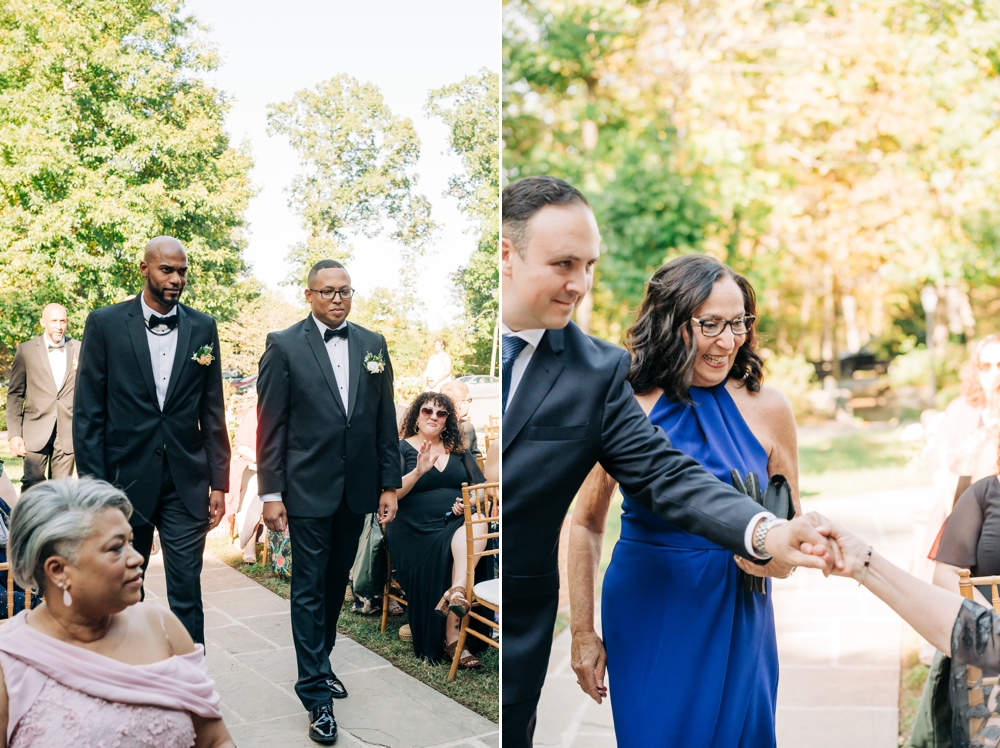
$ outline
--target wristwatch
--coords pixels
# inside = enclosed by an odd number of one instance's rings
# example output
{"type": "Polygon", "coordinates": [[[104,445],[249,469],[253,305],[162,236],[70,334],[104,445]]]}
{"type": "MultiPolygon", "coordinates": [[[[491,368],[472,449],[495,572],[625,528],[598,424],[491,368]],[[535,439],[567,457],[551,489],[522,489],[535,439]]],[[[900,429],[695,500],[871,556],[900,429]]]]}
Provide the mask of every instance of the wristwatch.
{"type": "Polygon", "coordinates": [[[752,543],[754,552],[763,559],[770,559],[771,555],[766,552],[765,547],[765,542],[766,536],[770,529],[778,525],[788,523],[786,519],[769,518],[761,521],[758,525],[754,533],[752,543]]]}

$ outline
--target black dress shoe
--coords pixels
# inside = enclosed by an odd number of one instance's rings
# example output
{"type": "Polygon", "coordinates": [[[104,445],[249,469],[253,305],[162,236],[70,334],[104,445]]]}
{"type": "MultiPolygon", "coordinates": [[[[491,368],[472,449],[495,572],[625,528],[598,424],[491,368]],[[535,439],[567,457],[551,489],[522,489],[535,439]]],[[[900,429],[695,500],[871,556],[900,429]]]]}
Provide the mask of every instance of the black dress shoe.
{"type": "Polygon", "coordinates": [[[327,684],[331,689],[331,694],[333,698],[339,699],[348,697],[348,693],[345,687],[339,678],[334,673],[332,678],[327,680],[327,684]]]}
{"type": "Polygon", "coordinates": [[[336,721],[333,714],[332,704],[325,704],[315,708],[311,712],[311,721],[309,729],[309,738],[315,742],[322,744],[332,744],[336,742],[338,734],[336,721]]]}

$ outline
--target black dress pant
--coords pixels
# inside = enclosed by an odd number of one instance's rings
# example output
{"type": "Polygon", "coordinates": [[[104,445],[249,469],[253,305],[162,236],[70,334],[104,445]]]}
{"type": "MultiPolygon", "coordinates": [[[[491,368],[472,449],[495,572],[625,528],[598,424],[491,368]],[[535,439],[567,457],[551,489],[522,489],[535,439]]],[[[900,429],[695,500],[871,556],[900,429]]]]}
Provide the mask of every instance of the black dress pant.
{"type": "Polygon", "coordinates": [[[364,523],[364,515],[355,514],[348,506],[344,499],[333,516],[319,518],[288,516],[288,525],[294,557],[294,565],[291,581],[291,620],[298,672],[295,691],[307,711],[331,702],[332,692],[326,681],[334,675],[329,658],[335,644],[337,623],[344,601],[349,572],[355,557],[364,523]]]}
{"type": "Polygon", "coordinates": [[[159,501],[151,517],[142,517],[136,511],[131,518],[133,529],[133,545],[143,556],[143,571],[148,565],[152,544],[154,528],[158,530],[165,571],[168,602],[170,609],[181,621],[195,642],[204,644],[204,615],[201,594],[200,578],[209,523],[207,519],[194,517],[185,506],[175,485],[166,457],[164,457],[159,501]]]}
{"type": "Polygon", "coordinates": [[[502,643],[501,656],[505,675],[502,693],[503,748],[531,748],[536,723],[537,707],[549,660],[558,605],[558,592],[554,595],[540,595],[522,598],[505,595],[502,616],[502,643]]]}
{"type": "Polygon", "coordinates": [[[54,428],[48,442],[41,450],[36,452],[28,451],[24,458],[24,472],[21,485],[23,491],[47,479],[71,477],[75,466],[75,455],[71,452],[67,453],[63,451],[58,431],[54,428]]]}

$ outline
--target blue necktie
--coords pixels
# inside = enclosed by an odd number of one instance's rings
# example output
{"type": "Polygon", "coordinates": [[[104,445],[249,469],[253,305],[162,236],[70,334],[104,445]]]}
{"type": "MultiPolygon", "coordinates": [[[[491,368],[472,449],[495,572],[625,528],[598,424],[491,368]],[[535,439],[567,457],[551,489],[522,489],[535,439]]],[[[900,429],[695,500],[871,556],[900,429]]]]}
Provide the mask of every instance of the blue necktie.
{"type": "Polygon", "coordinates": [[[514,362],[528,343],[522,338],[511,335],[504,335],[502,339],[502,414],[504,414],[507,406],[511,378],[514,362]]]}

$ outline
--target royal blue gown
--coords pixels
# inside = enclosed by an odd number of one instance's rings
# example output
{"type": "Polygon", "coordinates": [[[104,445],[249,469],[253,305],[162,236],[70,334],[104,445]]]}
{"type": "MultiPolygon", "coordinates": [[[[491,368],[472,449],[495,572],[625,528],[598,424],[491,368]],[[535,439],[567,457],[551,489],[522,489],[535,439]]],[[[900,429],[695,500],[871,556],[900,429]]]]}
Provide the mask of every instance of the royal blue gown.
{"type": "MultiPolygon", "coordinates": [[[[769,579],[767,596],[746,591],[731,552],[666,521],[625,496],[620,537],[605,575],[602,597],[603,635],[607,653],[608,683],[618,748],[773,748],[775,744],[775,712],[778,677],[778,660],[769,579]]],[[[742,417],[723,383],[713,388],[691,387],[693,407],[661,397],[649,414],[650,422],[663,428],[677,449],[690,455],[718,479],[730,484],[730,470],[756,472],[764,487],[767,482],[767,454],[742,417]]]]}

